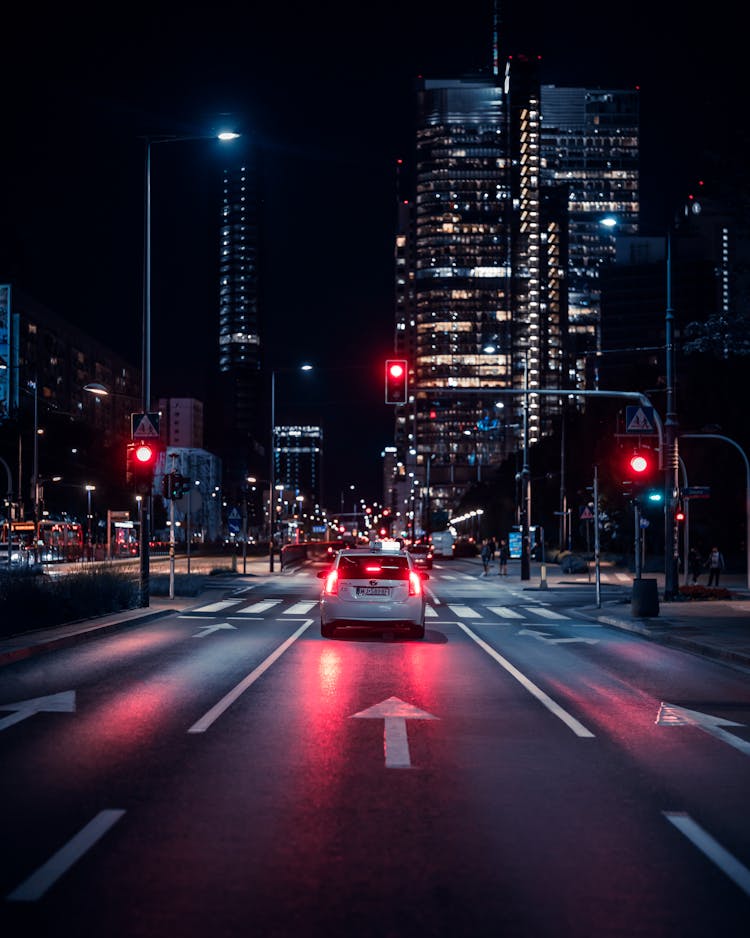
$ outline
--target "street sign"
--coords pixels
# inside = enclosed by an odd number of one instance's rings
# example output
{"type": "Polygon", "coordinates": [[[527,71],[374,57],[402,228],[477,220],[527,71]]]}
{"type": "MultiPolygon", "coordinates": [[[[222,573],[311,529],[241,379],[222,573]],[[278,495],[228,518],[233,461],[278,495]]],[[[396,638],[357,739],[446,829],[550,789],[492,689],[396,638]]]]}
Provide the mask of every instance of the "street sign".
{"type": "Polygon", "coordinates": [[[626,407],[626,432],[629,433],[643,435],[652,435],[656,434],[656,424],[653,407],[637,405],[630,405],[626,407]]]}
{"type": "Polygon", "coordinates": [[[160,415],[157,411],[156,413],[135,413],[131,414],[131,438],[134,440],[159,438],[160,415]]]}
{"type": "Polygon", "coordinates": [[[683,498],[693,499],[696,498],[710,498],[711,492],[710,486],[690,486],[682,489],[682,494],[683,498]]]}
{"type": "Polygon", "coordinates": [[[580,509],[580,520],[593,520],[594,516],[589,506],[582,506],[580,509]]]}
{"type": "Polygon", "coordinates": [[[238,509],[235,507],[231,509],[228,515],[228,526],[230,533],[237,534],[240,530],[241,515],[238,509]]]}

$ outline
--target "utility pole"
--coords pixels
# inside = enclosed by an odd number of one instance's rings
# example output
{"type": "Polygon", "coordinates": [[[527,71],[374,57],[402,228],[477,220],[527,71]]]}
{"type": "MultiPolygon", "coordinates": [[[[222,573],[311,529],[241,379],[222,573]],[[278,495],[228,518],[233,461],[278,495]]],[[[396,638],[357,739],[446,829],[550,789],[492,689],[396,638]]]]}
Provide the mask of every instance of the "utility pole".
{"type": "Polygon", "coordinates": [[[679,594],[679,530],[676,520],[676,502],[679,490],[678,423],[675,407],[675,387],[674,312],[672,306],[672,287],[671,234],[668,231],[666,259],[667,287],[665,319],[666,371],[666,409],[664,429],[664,456],[663,460],[664,480],[664,554],[665,574],[664,597],[665,601],[674,600],[679,594]]]}
{"type": "Polygon", "coordinates": [[[524,362],[524,396],[523,419],[523,464],[521,474],[521,567],[520,580],[530,580],[530,502],[531,498],[530,485],[530,473],[528,456],[529,428],[528,358],[524,362]]]}

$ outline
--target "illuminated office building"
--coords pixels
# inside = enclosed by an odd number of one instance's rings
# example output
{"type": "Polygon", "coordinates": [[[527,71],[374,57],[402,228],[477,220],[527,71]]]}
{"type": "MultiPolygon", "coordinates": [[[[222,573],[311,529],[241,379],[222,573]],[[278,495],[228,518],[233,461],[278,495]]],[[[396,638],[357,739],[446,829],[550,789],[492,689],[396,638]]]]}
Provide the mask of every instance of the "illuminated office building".
{"type": "Polygon", "coordinates": [[[396,349],[410,359],[410,404],[396,410],[396,441],[404,466],[402,499],[413,499],[414,480],[430,488],[432,505],[454,504],[471,485],[491,478],[487,473],[520,447],[525,430],[530,443],[551,430],[551,420],[561,404],[557,397],[518,393],[527,390],[559,387],[564,371],[564,347],[567,318],[563,284],[565,255],[564,205],[558,190],[541,190],[541,112],[536,60],[520,57],[509,63],[504,84],[485,79],[421,80],[418,90],[414,200],[401,200],[396,241],[396,349]]]}
{"type": "Polygon", "coordinates": [[[586,371],[586,355],[601,349],[601,294],[599,272],[604,263],[615,257],[615,237],[637,234],[639,217],[639,96],[637,90],[609,90],[541,85],[542,132],[541,137],[541,178],[544,185],[564,187],[567,191],[569,257],[567,271],[570,346],[575,383],[583,387],[586,371]]]}
{"type": "Polygon", "coordinates": [[[244,166],[224,171],[220,256],[219,323],[219,356],[220,398],[217,415],[221,431],[218,435],[224,469],[224,487],[230,496],[237,498],[247,476],[262,462],[264,431],[260,364],[259,309],[259,247],[257,179],[253,164],[249,161],[244,166]]]}

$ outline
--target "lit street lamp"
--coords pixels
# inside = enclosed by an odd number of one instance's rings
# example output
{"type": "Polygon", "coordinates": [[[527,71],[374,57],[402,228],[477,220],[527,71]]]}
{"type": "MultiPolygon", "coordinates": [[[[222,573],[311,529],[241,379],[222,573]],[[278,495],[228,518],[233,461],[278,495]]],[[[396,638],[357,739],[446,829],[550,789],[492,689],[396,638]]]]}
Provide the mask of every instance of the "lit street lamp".
{"type": "Polygon", "coordinates": [[[296,368],[275,369],[271,371],[270,450],[269,489],[269,572],[274,573],[274,548],[275,518],[274,492],[275,488],[276,466],[275,401],[276,375],[278,371],[297,371],[310,372],[314,367],[310,364],[306,363],[296,368]]]}
{"type": "MultiPolygon", "coordinates": [[[[213,139],[228,141],[236,139],[240,135],[229,131],[209,135],[187,136],[168,136],[146,137],[145,158],[144,251],[143,306],[142,339],[142,398],[141,403],[143,413],[149,413],[151,398],[151,148],[153,144],[185,142],[190,140],[213,139]]],[[[150,528],[150,498],[139,501],[140,543],[140,607],[149,607],[149,550],[150,528]]]]}

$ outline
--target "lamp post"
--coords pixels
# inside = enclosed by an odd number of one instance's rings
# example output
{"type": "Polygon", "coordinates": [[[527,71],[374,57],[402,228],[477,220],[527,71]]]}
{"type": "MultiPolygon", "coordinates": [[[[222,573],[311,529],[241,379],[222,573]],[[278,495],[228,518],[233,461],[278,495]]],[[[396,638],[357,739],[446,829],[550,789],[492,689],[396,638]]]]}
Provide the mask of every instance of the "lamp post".
{"type": "Polygon", "coordinates": [[[314,369],[310,363],[305,363],[297,368],[271,369],[270,410],[270,455],[269,478],[269,572],[274,573],[274,543],[275,521],[275,501],[274,497],[276,470],[275,464],[276,458],[275,409],[276,371],[299,371],[308,372],[314,369]]]}
{"type": "MultiPolygon", "coordinates": [[[[216,139],[227,141],[236,139],[240,134],[224,131],[219,133],[193,136],[145,136],[144,226],[143,320],[142,325],[142,395],[141,404],[143,413],[149,412],[151,397],[151,149],[153,144],[185,142],[193,140],[216,139]]],[[[140,607],[149,607],[149,553],[151,497],[140,499],[139,506],[140,540],[140,607]]]]}
{"type": "Polygon", "coordinates": [[[664,495],[665,529],[664,550],[665,575],[664,596],[665,601],[673,600],[679,596],[679,529],[676,519],[676,504],[679,488],[678,441],[677,435],[678,422],[674,407],[674,312],[672,307],[671,260],[671,236],[668,232],[666,250],[667,285],[666,296],[665,329],[666,363],[666,408],[664,428],[664,456],[663,460],[664,480],[664,495]]]}
{"type": "Polygon", "coordinates": [[[87,541],[88,545],[89,559],[92,559],[92,492],[96,490],[96,486],[92,484],[85,484],[85,488],[87,495],[87,541]]]}
{"type": "Polygon", "coordinates": [[[530,580],[530,502],[531,498],[530,483],[530,473],[528,456],[529,434],[528,359],[524,359],[524,393],[523,416],[523,464],[521,474],[521,553],[520,576],[521,580],[530,580]]]}

